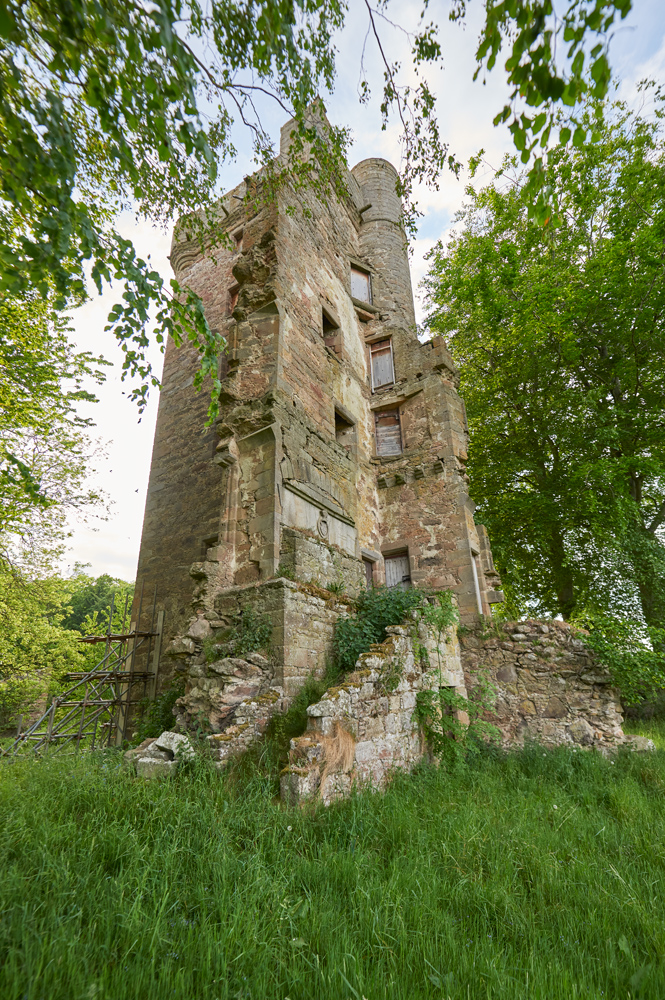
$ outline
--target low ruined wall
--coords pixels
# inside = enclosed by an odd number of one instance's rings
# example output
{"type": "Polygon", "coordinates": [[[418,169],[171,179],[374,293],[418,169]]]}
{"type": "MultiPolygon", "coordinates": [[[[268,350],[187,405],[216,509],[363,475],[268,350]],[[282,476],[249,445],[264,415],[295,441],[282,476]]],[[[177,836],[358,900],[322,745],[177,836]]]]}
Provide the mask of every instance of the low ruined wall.
{"type": "Polygon", "coordinates": [[[584,644],[583,636],[565,623],[530,621],[503,624],[490,630],[461,630],[460,643],[466,685],[470,694],[481,676],[486,674],[496,690],[496,701],[493,712],[485,714],[500,729],[504,745],[520,745],[527,739],[535,739],[546,745],[565,744],[606,748],[627,742],[622,731],[622,710],[617,692],[612,688],[610,676],[584,644]]]}
{"type": "MultiPolygon", "coordinates": [[[[650,749],[645,741],[623,735],[621,707],[608,675],[584,643],[582,635],[563,623],[523,622],[468,630],[452,628],[437,638],[414,611],[404,625],[387,629],[388,638],[357,659],[356,670],[309,708],[306,734],[291,741],[289,763],[281,777],[281,799],[292,804],[319,799],[326,804],[349,793],[353,785],[383,788],[392,769],[409,770],[429,752],[414,715],[418,692],[447,687],[466,698],[485,680],[493,694],[484,717],[499,728],[504,746],[518,746],[531,738],[545,745],[568,744],[607,750],[626,743],[637,749],[650,749]]],[[[334,625],[348,606],[314,587],[281,579],[227,591],[218,597],[214,619],[207,615],[192,620],[188,634],[172,644],[171,655],[180,655],[186,679],[186,690],[175,706],[179,728],[209,727],[211,750],[220,767],[263,735],[272,715],[286,710],[293,696],[310,674],[321,674],[331,653],[334,625]],[[255,651],[241,658],[225,654],[223,641],[233,614],[248,607],[259,613],[269,613],[274,625],[270,658],[255,651]]],[[[460,722],[469,722],[465,712],[456,713],[460,722]]]]}
{"type": "Polygon", "coordinates": [[[338,687],[329,689],[319,702],[307,708],[308,724],[304,735],[291,741],[289,764],[281,776],[281,799],[290,805],[319,798],[326,804],[349,793],[354,784],[383,788],[392,769],[410,770],[428,750],[413,714],[418,692],[443,686],[454,688],[459,695],[465,695],[459,648],[454,629],[438,640],[414,622],[412,626],[387,628],[388,638],[358,659],[355,671],[338,687]]]}
{"type": "Polygon", "coordinates": [[[183,728],[209,727],[213,733],[221,733],[236,721],[237,709],[241,702],[258,698],[270,690],[276,692],[281,706],[285,706],[310,675],[322,676],[331,657],[334,626],[340,616],[346,613],[347,605],[319,588],[282,579],[275,579],[264,583],[228,589],[216,598],[214,611],[200,614],[191,620],[186,634],[175,639],[166,651],[168,657],[176,662],[175,671],[185,678],[185,692],[177,704],[177,721],[183,728]],[[232,637],[234,616],[248,609],[259,615],[268,617],[272,624],[270,643],[260,652],[240,657],[224,647],[232,637]]]}

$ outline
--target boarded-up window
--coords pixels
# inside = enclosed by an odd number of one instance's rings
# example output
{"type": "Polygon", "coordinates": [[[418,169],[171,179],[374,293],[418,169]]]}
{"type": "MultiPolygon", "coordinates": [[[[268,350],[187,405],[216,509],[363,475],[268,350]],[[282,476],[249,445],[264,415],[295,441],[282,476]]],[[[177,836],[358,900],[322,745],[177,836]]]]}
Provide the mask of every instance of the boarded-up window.
{"type": "Polygon", "coordinates": [[[394,382],[394,373],[392,349],[392,343],[390,339],[375,342],[370,345],[370,354],[372,389],[374,390],[383,386],[393,384],[394,382]]]}
{"type": "Polygon", "coordinates": [[[375,413],[376,452],[378,456],[387,456],[398,455],[402,453],[402,444],[399,412],[398,408],[375,413]]]}
{"type": "Polygon", "coordinates": [[[388,588],[399,586],[405,589],[411,586],[410,568],[408,554],[395,555],[385,559],[386,579],[386,584],[388,588]]]}
{"type": "Polygon", "coordinates": [[[351,293],[352,297],[364,302],[371,303],[371,281],[369,273],[356,268],[351,268],[351,293]]]}

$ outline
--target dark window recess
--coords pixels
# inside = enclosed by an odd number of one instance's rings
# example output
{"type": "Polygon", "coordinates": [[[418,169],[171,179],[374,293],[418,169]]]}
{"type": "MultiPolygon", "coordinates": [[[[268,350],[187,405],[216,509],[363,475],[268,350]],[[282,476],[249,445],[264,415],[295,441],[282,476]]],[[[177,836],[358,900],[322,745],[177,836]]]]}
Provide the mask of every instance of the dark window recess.
{"type": "Polygon", "coordinates": [[[355,444],[356,438],[356,429],[355,425],[345,418],[336,409],[335,414],[335,433],[336,441],[348,450],[355,444]]]}
{"type": "Polygon", "coordinates": [[[233,234],[233,238],[235,246],[238,250],[242,249],[243,234],[243,229],[239,229],[233,234]]]}
{"type": "Polygon", "coordinates": [[[405,589],[411,586],[410,568],[408,554],[400,554],[385,559],[386,579],[386,587],[391,588],[399,586],[405,589]]]}
{"type": "Polygon", "coordinates": [[[202,540],[202,551],[201,556],[202,560],[205,560],[207,555],[208,549],[212,547],[217,545],[219,541],[219,535],[215,534],[207,537],[202,540]]]}
{"type": "Polygon", "coordinates": [[[392,348],[392,344],[390,339],[379,341],[370,345],[371,377],[373,390],[394,383],[394,372],[392,348]]]}
{"type": "Polygon", "coordinates": [[[371,589],[373,585],[373,563],[367,559],[363,559],[363,563],[365,572],[366,585],[367,589],[371,589]]]}
{"type": "Polygon", "coordinates": [[[332,349],[336,354],[341,356],[342,350],[342,344],[341,331],[338,324],[332,318],[325,309],[322,309],[322,335],[326,346],[332,349]]]}
{"type": "Polygon", "coordinates": [[[376,452],[378,456],[390,456],[402,454],[402,445],[399,410],[393,409],[375,413],[376,452]]]}
{"type": "Polygon", "coordinates": [[[372,303],[371,292],[371,281],[370,274],[357,268],[351,267],[351,294],[353,298],[368,303],[372,303]]]}
{"type": "Polygon", "coordinates": [[[232,314],[237,305],[239,293],[239,287],[240,286],[236,285],[229,290],[229,314],[232,314]]]}

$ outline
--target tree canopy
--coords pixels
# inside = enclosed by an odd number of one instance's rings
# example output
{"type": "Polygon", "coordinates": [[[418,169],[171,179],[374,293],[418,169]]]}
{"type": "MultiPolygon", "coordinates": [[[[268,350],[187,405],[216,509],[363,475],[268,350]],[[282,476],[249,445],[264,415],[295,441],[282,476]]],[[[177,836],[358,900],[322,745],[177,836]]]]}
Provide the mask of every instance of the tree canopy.
{"type": "Polygon", "coordinates": [[[492,183],[478,191],[471,186],[452,238],[435,246],[427,281],[430,330],[446,335],[461,373],[461,392],[467,404],[471,441],[468,464],[479,516],[487,524],[513,612],[562,615],[566,620],[602,614],[643,622],[660,645],[665,625],[665,166],[663,94],[647,85],[644,100],[654,98],[650,113],[633,113],[623,103],[590,102],[582,114],[585,127],[596,132],[598,142],[579,147],[568,141],[551,151],[545,174],[560,207],[558,218],[543,228],[530,216],[526,178],[510,160],[492,183]]]}
{"type": "Polygon", "coordinates": [[[28,555],[33,568],[39,552],[59,544],[68,511],[98,505],[101,497],[85,485],[95,447],[90,437],[91,421],[77,414],[78,403],[96,400],[83,386],[84,379],[102,380],[104,361],[86,352],[76,352],[70,342],[66,318],[54,308],[52,298],[43,299],[36,291],[26,291],[22,296],[0,295],[0,558],[9,558],[15,563],[18,554],[28,555]]]}
{"type": "MultiPolygon", "coordinates": [[[[191,338],[203,353],[198,385],[208,376],[217,388],[217,356],[224,343],[208,327],[198,298],[171,281],[169,286],[120,234],[114,222],[120,209],[130,206],[146,218],[159,221],[195,211],[212,226],[219,165],[235,154],[231,128],[238,122],[252,130],[258,165],[269,163],[273,145],[257,111],[255,97],[267,95],[296,120],[295,158],[313,143],[318,166],[307,177],[333,177],[344,149],[345,131],[334,129],[320,142],[307,111],[317,94],[332,90],[335,77],[335,36],[348,14],[345,0],[210,0],[156,0],[149,4],[111,0],[65,0],[57,5],[37,0],[2,0],[0,7],[0,295],[55,294],[55,308],[68,306],[87,292],[87,273],[98,290],[114,279],[124,282],[123,301],[112,310],[108,325],[125,351],[125,371],[138,379],[133,393],[142,402],[154,377],[145,353],[152,309],[155,315],[154,337],[191,338]]],[[[553,107],[558,101],[571,108],[574,143],[584,142],[585,124],[574,117],[575,104],[589,91],[603,97],[609,80],[607,41],[612,24],[631,10],[631,0],[569,0],[557,19],[551,0],[489,0],[477,49],[478,72],[490,71],[507,48],[505,70],[514,94],[496,121],[508,121],[523,160],[530,161],[534,210],[543,215],[551,201],[537,149],[549,143],[553,107]]],[[[389,24],[390,0],[366,1],[369,34],[384,61],[382,112],[385,120],[395,112],[402,128],[404,147],[403,191],[408,195],[414,180],[436,181],[443,166],[459,167],[438,129],[434,97],[424,71],[444,59],[437,31],[442,12],[425,1],[418,30],[410,37],[413,65],[405,73],[387,55],[381,36],[389,24]]],[[[464,21],[467,0],[455,0],[444,13],[454,21],[464,21]]],[[[362,77],[362,97],[373,83],[362,77]]]]}

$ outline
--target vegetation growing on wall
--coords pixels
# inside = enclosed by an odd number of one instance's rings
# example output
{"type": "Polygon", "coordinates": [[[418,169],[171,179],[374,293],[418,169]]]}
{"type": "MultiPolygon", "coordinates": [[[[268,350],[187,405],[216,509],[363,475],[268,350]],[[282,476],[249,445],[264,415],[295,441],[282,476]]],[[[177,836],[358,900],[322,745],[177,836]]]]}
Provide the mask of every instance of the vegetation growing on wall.
{"type": "Polygon", "coordinates": [[[246,607],[232,616],[230,624],[222,631],[204,642],[204,649],[207,661],[212,662],[222,656],[233,656],[242,657],[252,652],[260,650],[268,651],[270,644],[273,626],[271,614],[259,612],[251,607],[246,607]]]}
{"type": "Polygon", "coordinates": [[[480,749],[482,740],[494,741],[501,735],[497,727],[483,718],[484,712],[492,710],[496,697],[496,691],[485,672],[478,670],[474,672],[476,683],[469,698],[459,695],[454,688],[439,686],[437,690],[419,691],[416,697],[415,716],[427,741],[429,749],[436,759],[450,763],[460,763],[469,752],[480,749]],[[460,720],[455,713],[465,712],[469,721],[460,720]]]}
{"type": "Polygon", "coordinates": [[[347,618],[341,618],[335,627],[334,647],[337,664],[342,672],[349,672],[354,669],[358,656],[362,653],[367,652],[372,644],[382,642],[386,637],[386,627],[400,625],[410,610],[422,606],[425,593],[417,588],[402,589],[398,587],[390,588],[383,586],[363,591],[355,602],[354,613],[347,618]]]}

